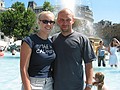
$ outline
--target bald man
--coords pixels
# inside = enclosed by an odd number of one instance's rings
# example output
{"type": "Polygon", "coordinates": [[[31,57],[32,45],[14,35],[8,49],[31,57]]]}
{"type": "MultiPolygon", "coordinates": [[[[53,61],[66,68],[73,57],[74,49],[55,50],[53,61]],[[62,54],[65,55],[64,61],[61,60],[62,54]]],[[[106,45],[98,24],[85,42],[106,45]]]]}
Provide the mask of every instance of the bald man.
{"type": "Polygon", "coordinates": [[[77,32],[72,29],[72,25],[73,25],[75,21],[74,19],[74,15],[72,11],[66,8],[62,10],[58,13],[57,22],[58,26],[60,27],[61,33],[53,35],[52,37],[53,45],[54,48],[57,56],[54,63],[54,90],[83,90],[91,90],[92,86],[93,72],[92,62],[95,58],[95,55],[91,45],[90,42],[87,37],[78,32],[77,32]],[[85,66],[86,80],[86,85],[85,89],[84,88],[84,71],[82,63],[84,60],[85,66]]]}

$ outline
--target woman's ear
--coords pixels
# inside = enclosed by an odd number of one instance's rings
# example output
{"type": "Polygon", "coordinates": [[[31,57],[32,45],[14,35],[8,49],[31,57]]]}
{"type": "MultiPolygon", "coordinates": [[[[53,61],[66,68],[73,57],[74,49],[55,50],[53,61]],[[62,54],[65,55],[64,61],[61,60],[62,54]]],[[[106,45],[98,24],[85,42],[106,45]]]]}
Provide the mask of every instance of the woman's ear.
{"type": "Polygon", "coordinates": [[[38,19],[38,24],[40,24],[40,21],[38,19]]]}

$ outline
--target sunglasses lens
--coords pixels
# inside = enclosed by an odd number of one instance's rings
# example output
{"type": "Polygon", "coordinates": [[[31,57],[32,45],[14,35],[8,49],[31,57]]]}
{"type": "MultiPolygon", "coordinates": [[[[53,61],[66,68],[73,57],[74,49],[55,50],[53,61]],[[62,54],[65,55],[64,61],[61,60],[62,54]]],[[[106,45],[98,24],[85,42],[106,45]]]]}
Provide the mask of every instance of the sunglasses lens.
{"type": "Polygon", "coordinates": [[[48,24],[48,21],[46,20],[39,20],[43,22],[41,23],[48,24]]]}
{"type": "Polygon", "coordinates": [[[50,21],[50,24],[55,24],[55,21],[50,21]]]}
{"type": "Polygon", "coordinates": [[[49,24],[55,24],[55,21],[51,21],[45,20],[39,20],[41,21],[45,24],[51,23],[49,24]]]}

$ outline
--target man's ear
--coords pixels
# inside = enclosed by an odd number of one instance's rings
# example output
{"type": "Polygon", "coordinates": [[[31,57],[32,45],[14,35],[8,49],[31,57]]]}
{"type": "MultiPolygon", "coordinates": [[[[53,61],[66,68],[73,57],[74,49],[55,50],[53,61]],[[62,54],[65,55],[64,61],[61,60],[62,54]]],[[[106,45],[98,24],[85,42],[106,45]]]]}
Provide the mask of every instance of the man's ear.
{"type": "Polygon", "coordinates": [[[73,17],[72,24],[76,23],[75,22],[75,19],[73,17]]]}

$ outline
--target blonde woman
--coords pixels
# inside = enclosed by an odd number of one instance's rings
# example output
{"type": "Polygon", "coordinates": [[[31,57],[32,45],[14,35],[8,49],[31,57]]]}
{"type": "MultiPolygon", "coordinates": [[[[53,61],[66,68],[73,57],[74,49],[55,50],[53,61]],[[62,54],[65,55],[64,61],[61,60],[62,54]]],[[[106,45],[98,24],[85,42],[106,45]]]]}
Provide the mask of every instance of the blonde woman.
{"type": "Polygon", "coordinates": [[[50,33],[53,28],[55,22],[54,19],[55,18],[53,13],[49,11],[44,11],[40,13],[38,17],[38,24],[40,28],[38,33],[36,34],[31,35],[23,39],[22,42],[20,56],[20,67],[21,77],[23,85],[22,90],[53,90],[52,83],[53,85],[53,81],[51,71],[51,63],[54,61],[55,57],[56,56],[52,47],[52,43],[51,42],[48,38],[48,37],[50,33]]]}

